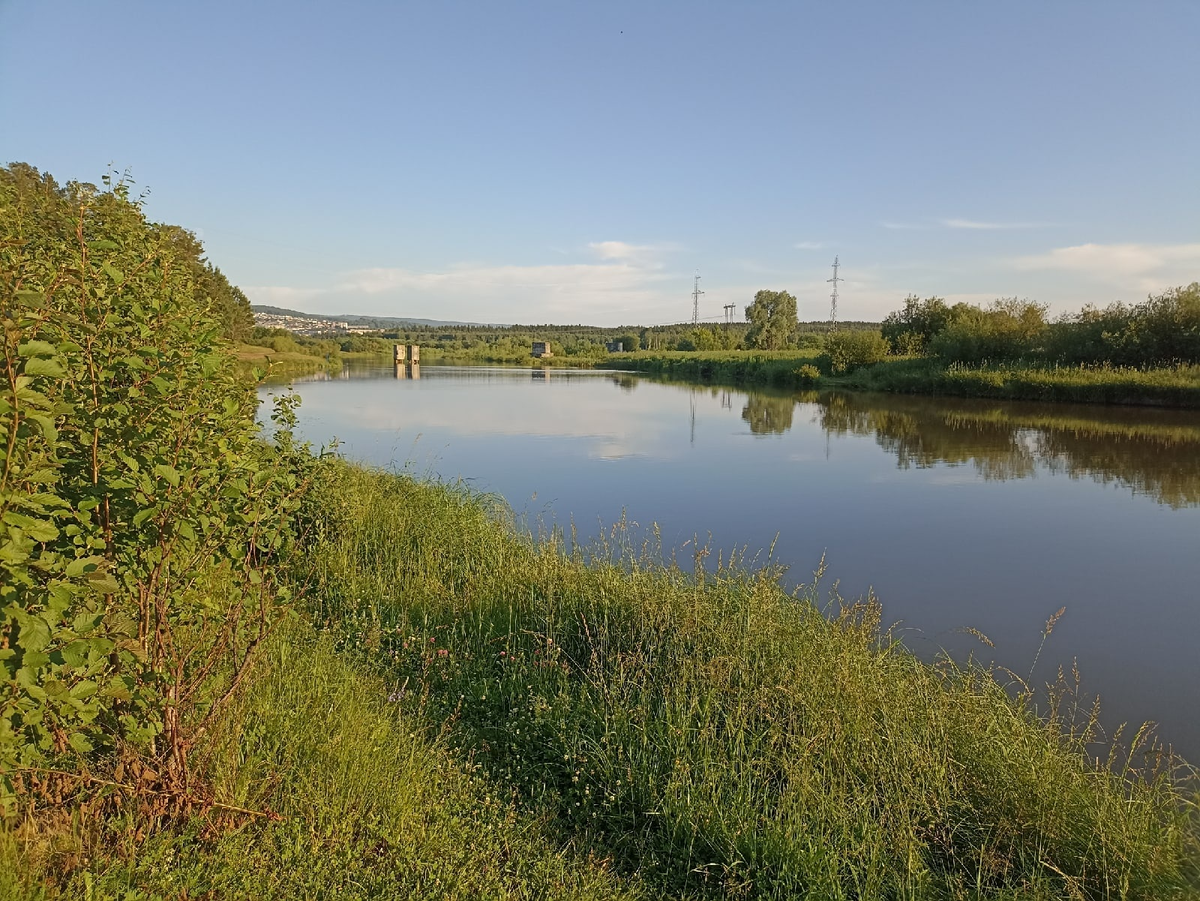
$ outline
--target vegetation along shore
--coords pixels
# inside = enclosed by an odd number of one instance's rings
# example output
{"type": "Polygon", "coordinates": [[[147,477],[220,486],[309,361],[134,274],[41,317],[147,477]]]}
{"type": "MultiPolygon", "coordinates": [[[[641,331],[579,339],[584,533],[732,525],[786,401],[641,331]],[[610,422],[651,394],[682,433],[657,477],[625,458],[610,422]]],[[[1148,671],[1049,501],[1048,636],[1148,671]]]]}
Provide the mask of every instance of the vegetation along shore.
{"type": "Polygon", "coordinates": [[[939,298],[908,298],[903,308],[889,315],[879,330],[858,328],[832,331],[822,337],[819,346],[800,346],[793,322],[782,321],[767,341],[748,336],[740,350],[627,354],[608,360],[606,366],[689,380],[795,388],[822,387],[921,394],[1068,402],[1200,407],[1200,282],[1161,293],[1136,306],[1115,304],[1103,309],[1088,308],[1050,323],[1044,306],[1014,299],[999,300],[985,308],[960,303],[951,306],[939,298]]]}
{"type": "Polygon", "coordinates": [[[619,531],[587,552],[523,534],[502,502],[459,488],[354,466],[294,442],[295,403],[277,403],[271,442],[260,437],[253,384],[237,372],[239,300],[228,317],[212,266],[185,230],[148,221],[124,183],[61,186],[26,165],[0,169],[0,289],[5,377],[0,398],[0,898],[227,898],[1194,898],[1200,890],[1200,813],[1192,771],[1138,729],[1113,737],[1096,757],[1095,715],[1069,675],[1051,688],[1048,707],[1015,675],[969,663],[922,663],[884,629],[874,599],[843,600],[820,581],[790,594],[771,568],[754,570],[700,547],[688,572],[619,531]]]}

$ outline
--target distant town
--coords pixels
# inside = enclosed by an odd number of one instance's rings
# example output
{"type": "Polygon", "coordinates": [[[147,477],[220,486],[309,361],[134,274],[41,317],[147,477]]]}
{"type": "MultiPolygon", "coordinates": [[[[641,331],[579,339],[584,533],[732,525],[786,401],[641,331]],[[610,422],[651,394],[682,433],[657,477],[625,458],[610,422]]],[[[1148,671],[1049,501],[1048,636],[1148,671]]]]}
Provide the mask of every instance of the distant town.
{"type": "Polygon", "coordinates": [[[302,336],[325,336],[333,334],[366,334],[376,330],[375,329],[351,325],[345,321],[304,317],[255,311],[254,316],[255,326],[273,329],[285,329],[294,334],[302,336]]]}

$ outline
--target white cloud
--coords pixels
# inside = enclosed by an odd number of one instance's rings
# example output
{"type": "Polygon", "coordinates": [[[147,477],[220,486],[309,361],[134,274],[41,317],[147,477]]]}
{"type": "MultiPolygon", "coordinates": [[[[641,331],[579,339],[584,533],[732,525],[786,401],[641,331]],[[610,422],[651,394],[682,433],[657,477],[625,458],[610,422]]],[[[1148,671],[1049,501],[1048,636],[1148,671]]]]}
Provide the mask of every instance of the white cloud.
{"type": "Polygon", "coordinates": [[[800,250],[811,251],[819,250],[825,247],[824,242],[804,241],[794,244],[795,248],[800,250]]]}
{"type": "Polygon", "coordinates": [[[1141,291],[1162,291],[1165,287],[1193,282],[1200,271],[1200,243],[1167,245],[1134,244],[1088,244],[1053,249],[1047,253],[1017,258],[1014,262],[1015,268],[1025,271],[1057,271],[1111,284],[1113,287],[1141,291]]]}
{"type": "Polygon", "coordinates": [[[678,248],[673,244],[636,245],[614,240],[590,244],[589,249],[600,261],[590,262],[529,265],[492,265],[470,262],[459,263],[439,271],[423,271],[401,267],[373,267],[345,272],[325,288],[298,288],[262,286],[244,288],[253,302],[295,307],[306,311],[424,317],[496,322],[609,322],[614,324],[687,318],[683,298],[691,279],[666,271],[660,257],[678,248]]]}
{"type": "Polygon", "coordinates": [[[661,257],[666,254],[680,250],[681,246],[672,242],[658,244],[636,245],[621,241],[604,241],[600,242],[591,242],[588,246],[601,261],[620,261],[651,268],[661,268],[662,264],[661,257]]]}
{"type": "Polygon", "coordinates": [[[946,227],[956,229],[979,230],[997,230],[1034,229],[1051,227],[1048,223],[1025,222],[993,222],[970,220],[958,218],[942,219],[941,224],[946,227]]]}

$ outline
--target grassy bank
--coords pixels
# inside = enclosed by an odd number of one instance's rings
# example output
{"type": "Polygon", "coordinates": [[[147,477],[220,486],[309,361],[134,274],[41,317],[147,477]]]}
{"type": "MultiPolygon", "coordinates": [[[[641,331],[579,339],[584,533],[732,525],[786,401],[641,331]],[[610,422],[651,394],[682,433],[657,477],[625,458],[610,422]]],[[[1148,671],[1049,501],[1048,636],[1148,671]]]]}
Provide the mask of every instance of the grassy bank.
{"type": "Polygon", "coordinates": [[[864,367],[838,379],[831,379],[829,385],[862,390],[1004,399],[1200,408],[1200,366],[1194,365],[1145,369],[1104,366],[1051,366],[1014,363],[988,366],[946,365],[930,358],[890,360],[864,367]]]}
{"type": "Polygon", "coordinates": [[[1147,369],[1100,366],[1049,366],[1042,364],[1009,363],[996,365],[947,364],[930,357],[894,358],[858,367],[846,373],[833,375],[828,359],[816,351],[767,352],[733,352],[637,354],[614,357],[607,365],[612,368],[638,371],[669,378],[744,386],[760,385],[797,389],[816,387],[888,392],[1002,399],[1200,408],[1200,366],[1188,365],[1147,369]]]}
{"type": "Polygon", "coordinates": [[[878,630],[879,610],[874,604],[835,605],[833,622],[822,616],[817,592],[790,598],[770,577],[710,564],[699,582],[618,544],[590,562],[521,539],[477,501],[448,488],[342,467],[317,522],[326,537],[308,558],[315,616],[343,650],[375,669],[412,713],[447,725],[447,739],[495,782],[512,787],[530,808],[552,818],[556,829],[650,883],[655,892],[789,897],[1189,897],[1197,890],[1195,798],[1172,781],[1171,764],[1142,748],[1114,750],[1109,762],[1089,762],[1084,752],[1089,716],[1074,710],[1070,687],[1060,686],[1058,712],[1035,716],[1020,685],[1017,700],[989,672],[973,667],[925,666],[878,630]]]}
{"type": "Polygon", "coordinates": [[[300,351],[277,351],[270,347],[241,343],[234,348],[234,355],[238,371],[247,377],[256,370],[273,379],[306,375],[318,372],[341,372],[342,362],[340,355],[317,355],[304,353],[300,351]]]}
{"type": "Polygon", "coordinates": [[[607,368],[648,373],[666,378],[738,385],[760,385],[787,388],[811,387],[813,382],[798,371],[802,366],[817,364],[820,352],[817,348],[785,351],[698,351],[641,352],[632,354],[614,355],[604,364],[607,368]]]}
{"type": "Polygon", "coordinates": [[[1191,898],[1200,890],[1198,808],[1178,766],[1137,741],[1100,762],[1086,757],[1088,711],[1076,711],[1070,686],[1059,686],[1057,711],[1034,715],[1022,687],[977,667],[923,665],[879,629],[880,610],[871,602],[848,605],[815,589],[790,597],[772,579],[699,553],[700,579],[656,562],[656,549],[627,547],[619,529],[587,558],[520,536],[504,507],[456,489],[330,462],[322,466],[301,520],[308,541],[287,564],[305,596],[303,611],[275,634],[246,686],[197,750],[196,767],[215,803],[188,820],[161,820],[89,793],[90,809],[65,800],[27,805],[24,819],[0,829],[0,897],[19,898],[629,898],[646,897],[859,898],[1191,898]]]}
{"type": "Polygon", "coordinates": [[[352,352],[336,351],[307,353],[302,350],[292,351],[277,351],[270,347],[241,343],[234,348],[233,354],[237,371],[244,377],[252,376],[256,371],[262,375],[263,379],[275,382],[289,380],[298,376],[310,375],[319,372],[326,372],[336,375],[341,373],[345,363],[354,361],[391,362],[391,351],[384,355],[368,352],[352,352]]]}
{"type": "MultiPolygon", "coordinates": [[[[164,828],[130,807],[100,818],[68,804],[29,809],[23,823],[0,826],[0,898],[24,901],[48,899],[315,898],[541,898],[616,899],[641,897],[636,882],[621,879],[547,830],[545,819],[519,811],[506,787],[484,779],[468,760],[450,754],[437,726],[392,704],[383,683],[349,666],[308,626],[297,619],[273,639],[248,688],[205,745],[203,768],[218,806],[191,821],[164,828]]],[[[105,802],[91,801],[94,811],[105,812],[105,802]]]]}

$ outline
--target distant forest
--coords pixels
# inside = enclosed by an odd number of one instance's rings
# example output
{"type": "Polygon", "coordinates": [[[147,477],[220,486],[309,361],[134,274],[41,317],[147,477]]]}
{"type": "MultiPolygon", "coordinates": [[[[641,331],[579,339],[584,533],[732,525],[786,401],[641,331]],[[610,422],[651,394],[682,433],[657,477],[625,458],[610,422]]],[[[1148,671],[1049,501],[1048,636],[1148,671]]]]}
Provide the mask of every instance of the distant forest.
{"type": "MultiPolygon", "coordinates": [[[[709,324],[694,325],[685,323],[647,327],[631,325],[608,327],[582,325],[524,324],[504,325],[430,323],[422,320],[394,318],[390,326],[375,329],[371,335],[330,335],[317,338],[299,338],[281,329],[255,329],[255,343],[278,344],[277,350],[302,349],[308,344],[326,346],[333,342],[344,353],[388,353],[393,343],[421,344],[423,352],[456,359],[492,362],[528,360],[533,341],[547,342],[556,358],[594,359],[605,357],[612,342],[619,342],[622,352],[674,350],[727,350],[745,347],[749,323],[709,324]]],[[[384,321],[388,317],[300,313],[282,308],[255,306],[254,310],[317,320],[338,320],[363,328],[384,321]]],[[[796,347],[817,347],[829,329],[828,321],[798,322],[792,345],[796,347]]],[[[879,323],[855,321],[838,323],[839,329],[878,331],[879,323]]]]}

